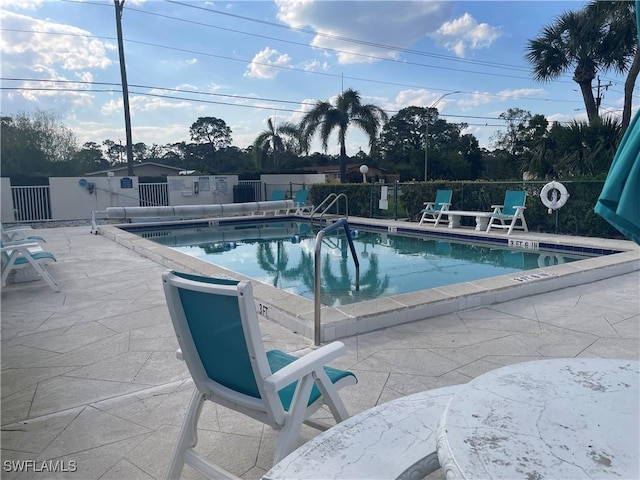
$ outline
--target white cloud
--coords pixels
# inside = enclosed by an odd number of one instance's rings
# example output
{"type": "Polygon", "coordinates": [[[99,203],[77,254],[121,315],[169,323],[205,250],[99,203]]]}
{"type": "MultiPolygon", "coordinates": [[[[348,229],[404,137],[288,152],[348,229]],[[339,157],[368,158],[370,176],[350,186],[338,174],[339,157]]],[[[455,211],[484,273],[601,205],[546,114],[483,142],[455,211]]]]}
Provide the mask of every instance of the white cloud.
{"type": "MultiPolygon", "coordinates": [[[[131,116],[134,117],[138,114],[166,109],[177,110],[194,108],[192,103],[186,100],[180,101],[166,98],[150,96],[142,96],[133,94],[129,98],[131,116]]],[[[118,114],[123,112],[123,101],[121,96],[110,100],[102,106],[101,111],[102,115],[110,115],[116,113],[118,114]]],[[[163,95],[170,92],[153,88],[149,93],[156,95],[163,95]]]]}
{"type": "Polygon", "coordinates": [[[486,23],[478,23],[470,14],[466,13],[463,16],[452,21],[443,23],[432,36],[440,44],[460,57],[465,57],[467,49],[479,49],[488,47],[502,35],[500,27],[493,27],[486,23]]]}
{"type": "Polygon", "coordinates": [[[5,30],[0,33],[0,51],[3,57],[3,68],[4,72],[22,69],[30,69],[35,65],[42,65],[60,68],[64,70],[81,70],[91,68],[103,69],[113,64],[106,51],[115,47],[101,40],[91,39],[82,35],[91,35],[88,31],[75,27],[32,18],[27,16],[0,10],[0,21],[5,29],[13,29],[22,31],[11,31],[5,30]]]}
{"type": "Polygon", "coordinates": [[[31,10],[35,10],[43,4],[44,0],[3,0],[2,5],[3,9],[14,9],[31,10]]]}
{"type": "Polygon", "coordinates": [[[279,68],[273,68],[272,65],[277,67],[287,66],[290,64],[291,58],[286,54],[281,54],[276,50],[267,47],[256,54],[247,68],[247,70],[244,75],[246,77],[262,79],[272,79],[276,77],[279,71],[279,68]]]}
{"type": "Polygon", "coordinates": [[[309,61],[302,64],[301,68],[306,71],[317,71],[319,70],[324,71],[328,71],[329,69],[329,64],[326,62],[321,62],[317,60],[313,60],[309,61]]]}
{"type": "Polygon", "coordinates": [[[442,98],[443,92],[432,92],[425,89],[409,89],[398,92],[394,101],[383,108],[390,110],[399,110],[410,106],[429,107],[437,101],[437,108],[440,112],[447,104],[454,103],[458,103],[459,101],[460,94],[453,95],[442,98]]]}
{"type": "Polygon", "coordinates": [[[383,48],[382,44],[402,49],[414,45],[418,40],[435,31],[447,17],[452,8],[451,2],[440,2],[346,1],[276,0],[279,20],[295,28],[313,28],[318,34],[311,40],[311,45],[323,48],[329,48],[342,51],[336,54],[340,63],[371,63],[378,60],[373,57],[396,58],[401,54],[397,49],[383,48]],[[347,39],[357,39],[358,43],[352,42],[347,39]]]}
{"type": "Polygon", "coordinates": [[[521,99],[524,97],[541,97],[547,93],[544,89],[538,88],[529,88],[527,89],[509,89],[500,91],[496,93],[482,92],[476,91],[466,95],[458,102],[458,106],[465,111],[479,106],[500,102],[510,101],[512,99],[521,99]]]}

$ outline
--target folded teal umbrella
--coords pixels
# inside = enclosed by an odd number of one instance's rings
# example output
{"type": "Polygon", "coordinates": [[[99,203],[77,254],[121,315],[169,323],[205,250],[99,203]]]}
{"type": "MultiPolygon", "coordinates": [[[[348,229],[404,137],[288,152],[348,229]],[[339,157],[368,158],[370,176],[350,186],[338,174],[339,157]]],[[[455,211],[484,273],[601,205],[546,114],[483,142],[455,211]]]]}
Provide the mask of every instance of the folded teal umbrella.
{"type": "Polygon", "coordinates": [[[640,112],[637,112],[629,126],[619,146],[611,166],[601,194],[595,207],[595,212],[606,220],[628,238],[640,244],[640,112]]]}
{"type": "MultiPolygon", "coordinates": [[[[595,207],[595,212],[606,220],[628,238],[640,244],[640,111],[635,115],[626,132],[619,146],[611,166],[601,194],[595,207]]],[[[640,1],[636,0],[636,20],[638,24],[638,32],[640,32],[640,1]]]]}

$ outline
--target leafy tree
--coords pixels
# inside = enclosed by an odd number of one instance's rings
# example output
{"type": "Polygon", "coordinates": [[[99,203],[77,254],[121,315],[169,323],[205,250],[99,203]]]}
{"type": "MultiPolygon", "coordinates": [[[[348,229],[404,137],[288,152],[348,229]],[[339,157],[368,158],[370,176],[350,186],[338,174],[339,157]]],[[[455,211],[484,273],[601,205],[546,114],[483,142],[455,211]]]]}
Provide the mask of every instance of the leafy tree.
{"type": "Polygon", "coordinates": [[[148,148],[145,143],[141,142],[132,145],[133,154],[135,163],[141,163],[147,160],[149,152],[148,148]]]}
{"type": "Polygon", "coordinates": [[[401,110],[385,124],[378,147],[383,159],[383,166],[400,174],[401,180],[423,178],[427,131],[429,136],[429,176],[454,179],[470,178],[477,169],[477,166],[472,169],[467,163],[481,161],[481,154],[476,140],[474,144],[469,138],[462,140],[461,131],[467,125],[449,123],[439,118],[437,109],[412,106],[401,110]]]}
{"type": "Polygon", "coordinates": [[[580,87],[589,121],[593,122],[598,116],[598,108],[593,94],[592,83],[598,70],[605,72],[612,67],[621,72],[625,64],[624,49],[611,44],[615,36],[607,33],[597,15],[586,9],[579,11],[567,11],[557,17],[553,23],[544,27],[540,35],[529,41],[526,50],[526,58],[532,66],[534,80],[545,82],[556,79],[573,67],[573,79],[580,87]]]}
{"type": "Polygon", "coordinates": [[[518,108],[510,108],[498,116],[505,121],[507,128],[505,132],[497,131],[492,138],[493,143],[495,148],[503,149],[507,151],[512,155],[516,155],[522,152],[524,145],[524,140],[526,136],[525,132],[527,123],[531,120],[532,116],[531,112],[518,108]]]}
{"type": "Polygon", "coordinates": [[[104,170],[109,168],[109,162],[105,159],[100,145],[94,142],[87,142],[82,147],[74,156],[73,161],[75,165],[73,174],[82,175],[96,171],[104,170]]]}
{"type": "Polygon", "coordinates": [[[103,140],[103,145],[106,150],[106,155],[111,166],[117,165],[123,163],[126,159],[126,149],[121,142],[117,143],[109,139],[103,140]]]}
{"type": "Polygon", "coordinates": [[[346,165],[347,161],[346,146],[346,137],[349,125],[353,124],[365,132],[369,139],[370,148],[375,144],[378,130],[387,120],[387,114],[380,108],[372,104],[362,104],[359,92],[349,89],[338,95],[335,106],[327,101],[318,101],[314,107],[303,117],[300,126],[307,144],[309,139],[318,131],[323,148],[326,153],[329,138],[334,129],[337,129],[340,152],[340,177],[342,182],[346,182],[346,165]]]}
{"type": "Polygon", "coordinates": [[[231,130],[222,119],[214,117],[199,117],[191,126],[189,132],[192,141],[208,146],[211,152],[210,156],[211,160],[215,159],[215,155],[218,150],[231,146],[232,141],[231,130]]]}
{"type": "Polygon", "coordinates": [[[77,141],[73,132],[61,123],[57,116],[49,112],[38,110],[33,113],[20,113],[14,116],[5,116],[1,118],[0,126],[2,167],[3,175],[20,174],[25,174],[46,176],[71,169],[71,161],[77,150],[77,141]]]}

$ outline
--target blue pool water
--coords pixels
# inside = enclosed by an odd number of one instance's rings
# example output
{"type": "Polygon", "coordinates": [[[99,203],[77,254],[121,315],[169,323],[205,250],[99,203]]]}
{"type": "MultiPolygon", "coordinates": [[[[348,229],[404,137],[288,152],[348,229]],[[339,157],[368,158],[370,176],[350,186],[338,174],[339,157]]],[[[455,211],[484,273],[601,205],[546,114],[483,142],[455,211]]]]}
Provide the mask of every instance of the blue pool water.
{"type": "MultiPolygon", "coordinates": [[[[344,230],[324,237],[322,249],[322,303],[333,307],[369,299],[416,291],[513,273],[583,259],[583,256],[543,252],[516,251],[483,244],[460,243],[422,236],[407,236],[352,229],[354,243],[360,264],[360,288],[356,291],[355,268],[344,230]]],[[[272,222],[261,224],[220,225],[215,227],[159,228],[144,230],[136,229],[135,233],[176,250],[279,288],[313,299],[315,238],[318,228],[299,222],[272,222]]]]}

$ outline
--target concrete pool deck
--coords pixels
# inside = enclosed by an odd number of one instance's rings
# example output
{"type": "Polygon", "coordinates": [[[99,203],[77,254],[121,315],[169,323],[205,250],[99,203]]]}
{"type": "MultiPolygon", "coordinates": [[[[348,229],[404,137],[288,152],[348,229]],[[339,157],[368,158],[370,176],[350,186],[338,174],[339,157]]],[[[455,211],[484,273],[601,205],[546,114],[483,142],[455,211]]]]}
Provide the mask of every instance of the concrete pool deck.
{"type": "MultiPolygon", "coordinates": [[[[6,286],[1,292],[2,336],[2,468],[7,460],[33,460],[38,468],[44,460],[61,460],[64,468],[75,462],[76,472],[48,474],[31,470],[20,473],[3,470],[2,478],[162,479],[192,388],[187,369],[175,357],[176,343],[162,291],[160,273],[167,267],[103,236],[91,235],[89,226],[38,230],[47,240],[46,249],[56,254],[59,262],[47,268],[63,290],[56,294],[42,281],[6,286]]],[[[463,383],[487,371],[509,364],[552,357],[591,357],[640,359],[640,278],[637,270],[596,281],[586,276],[587,284],[557,288],[544,294],[529,293],[522,298],[465,309],[343,339],[347,352],[334,365],[352,370],[358,376],[359,384],[340,391],[351,415],[384,402],[427,389],[463,383]]],[[[274,430],[207,401],[200,425],[200,449],[223,467],[244,478],[259,478],[270,468],[274,444],[274,430]]],[[[310,347],[310,338],[295,333],[272,320],[260,318],[267,350],[275,347],[289,352],[302,351],[310,347]]],[[[639,250],[631,250],[624,264],[640,260],[639,250]]],[[[311,439],[318,432],[304,426],[303,439],[311,439]]],[[[187,466],[183,479],[202,478],[187,466]]]]}

